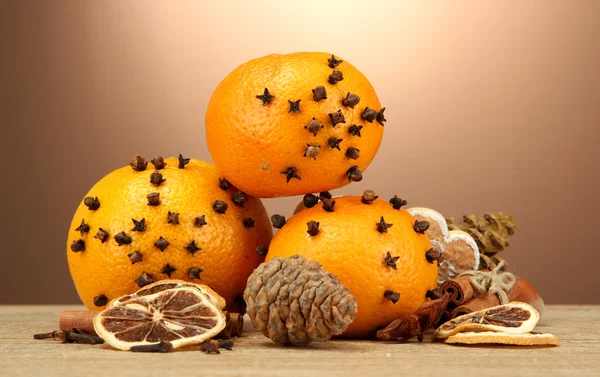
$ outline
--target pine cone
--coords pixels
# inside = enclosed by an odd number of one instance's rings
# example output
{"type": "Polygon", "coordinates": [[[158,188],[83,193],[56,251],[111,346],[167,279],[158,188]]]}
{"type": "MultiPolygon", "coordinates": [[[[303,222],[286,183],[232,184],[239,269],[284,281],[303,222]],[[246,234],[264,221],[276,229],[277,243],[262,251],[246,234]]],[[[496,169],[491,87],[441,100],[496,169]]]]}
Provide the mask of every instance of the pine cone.
{"type": "Polygon", "coordinates": [[[326,342],[333,335],[340,335],[356,317],[357,303],[355,297],[339,281],[335,276],[324,270],[320,264],[305,259],[301,256],[297,255],[289,258],[278,257],[260,265],[249,278],[244,297],[247,304],[247,311],[255,327],[276,343],[282,344],[291,343],[297,346],[307,345],[312,341],[326,342]]]}
{"type": "Polygon", "coordinates": [[[514,218],[508,214],[499,212],[497,213],[486,213],[483,217],[478,218],[474,215],[464,215],[462,224],[457,224],[454,218],[447,219],[448,226],[450,230],[456,229],[465,231],[474,238],[478,245],[480,252],[490,257],[503,250],[509,245],[509,239],[514,233],[516,229],[516,222],[514,218]]]}

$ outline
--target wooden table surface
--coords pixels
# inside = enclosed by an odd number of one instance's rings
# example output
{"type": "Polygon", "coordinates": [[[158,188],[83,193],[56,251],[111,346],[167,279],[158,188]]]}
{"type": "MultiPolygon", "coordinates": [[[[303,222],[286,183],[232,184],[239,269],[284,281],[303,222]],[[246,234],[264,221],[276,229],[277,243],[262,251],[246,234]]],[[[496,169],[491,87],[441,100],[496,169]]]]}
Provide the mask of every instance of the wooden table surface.
{"type": "Polygon", "coordinates": [[[58,314],[64,310],[83,310],[81,306],[0,306],[0,376],[135,376],[151,377],[188,376],[288,376],[292,377],[311,376],[444,376],[480,376],[484,377],[501,376],[600,376],[600,306],[549,306],[536,331],[554,333],[561,341],[560,347],[538,348],[491,346],[455,346],[429,342],[400,344],[374,341],[356,341],[338,340],[316,344],[301,349],[276,345],[256,331],[246,331],[243,337],[236,339],[233,351],[222,351],[220,355],[202,353],[197,346],[164,354],[145,354],[117,351],[106,345],[63,344],[52,340],[33,340],[32,334],[58,329],[58,314]]]}

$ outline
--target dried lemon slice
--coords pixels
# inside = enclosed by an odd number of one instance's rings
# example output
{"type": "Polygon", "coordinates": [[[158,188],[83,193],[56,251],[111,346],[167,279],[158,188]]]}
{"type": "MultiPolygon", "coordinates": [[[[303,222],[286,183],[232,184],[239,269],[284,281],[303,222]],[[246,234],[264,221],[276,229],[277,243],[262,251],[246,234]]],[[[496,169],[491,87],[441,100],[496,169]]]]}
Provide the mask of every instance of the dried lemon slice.
{"type": "Polygon", "coordinates": [[[505,305],[501,305],[470,313],[455,318],[441,325],[434,333],[434,339],[445,339],[455,334],[465,332],[489,331],[506,333],[521,334],[532,332],[539,320],[539,314],[531,305],[520,302],[512,302],[505,305]]]}
{"type": "Polygon", "coordinates": [[[551,334],[547,333],[543,334],[528,333],[522,334],[490,332],[466,332],[453,335],[444,341],[445,343],[454,344],[500,344],[507,345],[530,346],[558,346],[559,342],[557,338],[551,334]]]}
{"type": "Polygon", "coordinates": [[[224,300],[208,287],[174,280],[164,280],[142,288],[136,293],[113,300],[105,310],[94,317],[94,327],[98,335],[107,343],[120,350],[129,350],[134,346],[146,345],[162,342],[170,342],[174,348],[201,343],[213,337],[223,330],[226,325],[226,319],[221,309],[224,305],[224,300]]]}

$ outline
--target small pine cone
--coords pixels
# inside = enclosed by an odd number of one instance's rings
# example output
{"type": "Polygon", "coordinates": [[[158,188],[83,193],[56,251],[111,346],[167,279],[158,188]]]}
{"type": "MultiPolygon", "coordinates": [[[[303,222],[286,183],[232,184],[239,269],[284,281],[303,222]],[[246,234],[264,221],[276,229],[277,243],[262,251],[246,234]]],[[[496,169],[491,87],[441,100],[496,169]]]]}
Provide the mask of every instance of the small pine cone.
{"type": "Polygon", "coordinates": [[[325,342],[333,336],[343,333],[354,319],[357,311],[357,301],[347,288],[343,286],[335,276],[324,270],[320,264],[305,259],[301,256],[297,255],[289,258],[278,257],[260,265],[249,278],[244,297],[247,304],[247,311],[255,327],[276,343],[281,344],[290,343],[297,346],[304,346],[313,341],[325,342]]]}

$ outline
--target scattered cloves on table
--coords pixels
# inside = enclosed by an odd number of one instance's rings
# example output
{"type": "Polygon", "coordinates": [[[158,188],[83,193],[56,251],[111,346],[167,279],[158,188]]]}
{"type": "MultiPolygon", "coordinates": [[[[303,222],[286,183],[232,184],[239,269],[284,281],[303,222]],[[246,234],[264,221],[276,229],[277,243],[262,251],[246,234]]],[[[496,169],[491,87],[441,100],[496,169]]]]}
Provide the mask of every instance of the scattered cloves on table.
{"type": "Polygon", "coordinates": [[[393,207],[394,209],[399,210],[401,207],[406,205],[408,201],[401,199],[395,195],[394,197],[389,200],[389,202],[393,207]]]}
{"type": "Polygon", "coordinates": [[[301,99],[296,100],[298,101],[294,101],[288,100],[290,107],[288,113],[293,113],[291,112],[298,113],[302,113],[300,106],[301,99]]]}
{"type": "Polygon", "coordinates": [[[342,81],[343,79],[343,74],[342,72],[338,70],[334,70],[330,75],[328,78],[328,82],[333,85],[334,85],[338,82],[342,81]]]}
{"type": "Polygon", "coordinates": [[[330,68],[334,68],[336,67],[344,61],[336,59],[334,55],[332,53],[331,58],[328,58],[328,65],[330,68]]]}
{"type": "Polygon", "coordinates": [[[206,341],[201,344],[201,350],[207,354],[214,353],[214,354],[218,354],[220,353],[219,348],[219,341],[217,340],[211,339],[207,341],[206,341]]]}
{"type": "Polygon", "coordinates": [[[168,263],[162,268],[161,273],[167,275],[170,279],[172,273],[177,270],[177,269],[172,266],[168,263]]]}
{"type": "Polygon", "coordinates": [[[178,157],[179,162],[178,167],[179,169],[183,169],[188,163],[189,165],[190,159],[191,158],[184,158],[180,153],[178,157]]]}
{"type": "Polygon", "coordinates": [[[164,157],[159,156],[155,156],[150,162],[153,164],[156,170],[160,170],[166,167],[167,164],[166,163],[163,158],[164,157]]]}
{"type": "Polygon", "coordinates": [[[384,112],[386,108],[384,106],[378,113],[377,111],[376,120],[381,126],[384,126],[384,122],[386,122],[387,121],[384,116],[384,112]]]}
{"type": "Polygon", "coordinates": [[[431,263],[432,263],[440,259],[442,255],[441,251],[439,249],[433,248],[431,248],[427,250],[425,255],[428,262],[431,263]]]}
{"type": "Polygon", "coordinates": [[[73,252],[81,252],[85,251],[86,245],[85,246],[85,241],[81,239],[77,239],[79,240],[75,240],[72,242],[70,247],[73,252]]]}
{"type": "Polygon", "coordinates": [[[79,231],[81,236],[83,237],[86,232],[87,234],[90,230],[90,226],[87,224],[86,224],[84,219],[82,219],[81,223],[75,230],[75,231],[79,231]]]}
{"type": "Polygon", "coordinates": [[[134,223],[134,228],[133,226],[132,231],[144,232],[146,230],[145,219],[146,218],[143,218],[139,221],[138,221],[132,218],[132,222],[134,223]]]}
{"type": "Polygon", "coordinates": [[[162,183],[166,181],[166,180],[159,171],[154,171],[150,176],[150,183],[155,186],[157,187],[161,185],[162,183]]]}
{"type": "Polygon", "coordinates": [[[103,344],[104,340],[99,337],[87,334],[83,330],[79,329],[72,329],[71,331],[67,330],[59,330],[53,331],[49,333],[35,334],[33,339],[53,339],[59,341],[63,343],[70,343],[89,344],[93,345],[98,344],[103,344]]]}
{"type": "Polygon", "coordinates": [[[255,222],[253,218],[249,217],[243,219],[243,224],[245,228],[251,228],[255,227],[255,222]]]}
{"type": "Polygon", "coordinates": [[[362,113],[361,116],[362,119],[370,123],[371,123],[376,119],[377,113],[376,111],[372,109],[367,106],[362,113]]]}
{"type": "Polygon", "coordinates": [[[145,159],[145,158],[139,155],[134,155],[131,160],[129,164],[131,168],[135,171],[144,171],[146,168],[148,163],[145,159]]]}
{"type": "Polygon", "coordinates": [[[184,248],[194,256],[197,251],[201,251],[203,249],[196,245],[195,240],[192,240],[189,244],[184,247],[184,248]]]}
{"type": "Polygon", "coordinates": [[[229,181],[225,179],[219,177],[219,187],[223,190],[227,190],[231,185],[229,181]]]}
{"type": "Polygon", "coordinates": [[[255,251],[260,256],[266,256],[268,252],[268,247],[264,245],[261,245],[257,247],[255,251]]]}
{"type": "Polygon", "coordinates": [[[134,264],[142,261],[143,257],[143,255],[137,250],[130,254],[128,254],[128,256],[131,262],[131,264],[134,264]]]}
{"type": "Polygon", "coordinates": [[[281,215],[277,214],[275,214],[271,216],[271,218],[272,226],[277,229],[280,229],[285,225],[286,221],[285,217],[281,215]]]}
{"type": "Polygon", "coordinates": [[[199,275],[204,271],[200,268],[193,267],[188,270],[188,275],[190,278],[191,279],[196,279],[201,280],[201,276],[199,275]]]}
{"type": "Polygon", "coordinates": [[[315,136],[316,136],[319,130],[325,126],[322,125],[313,117],[312,121],[306,126],[304,128],[308,130],[310,132],[315,136]]]}
{"type": "Polygon", "coordinates": [[[430,225],[428,221],[422,220],[416,220],[413,227],[414,231],[418,233],[423,234],[428,230],[430,225]]]}
{"type": "Polygon", "coordinates": [[[303,156],[306,157],[313,158],[315,161],[316,159],[316,158],[319,153],[321,147],[317,145],[315,145],[307,144],[306,150],[303,156]]]}
{"type": "Polygon", "coordinates": [[[312,89],[313,95],[314,100],[317,102],[321,100],[322,99],[327,99],[327,97],[326,90],[324,86],[318,86],[314,89],[312,89]]]}
{"type": "Polygon", "coordinates": [[[263,102],[263,106],[265,106],[270,103],[269,102],[275,98],[275,96],[272,96],[267,88],[265,88],[264,91],[265,92],[261,95],[256,95],[256,98],[262,101],[263,102]]]}
{"type": "Polygon", "coordinates": [[[357,182],[361,181],[363,177],[362,172],[356,165],[348,169],[347,173],[346,171],[346,175],[347,177],[349,182],[352,181],[357,182]]]}
{"type": "Polygon", "coordinates": [[[360,101],[360,97],[359,96],[355,94],[350,94],[352,93],[348,92],[347,95],[343,101],[342,99],[342,104],[353,109],[360,101]]]}
{"type": "Polygon", "coordinates": [[[330,147],[330,149],[337,149],[341,151],[339,144],[344,140],[342,139],[338,139],[334,137],[332,137],[328,139],[328,143],[330,147]]]}
{"type": "Polygon", "coordinates": [[[160,341],[159,343],[150,344],[146,345],[142,345],[132,346],[130,349],[131,352],[154,352],[165,353],[171,351],[173,347],[171,342],[160,341]]]}
{"type": "Polygon", "coordinates": [[[137,285],[141,288],[154,282],[154,279],[148,274],[144,272],[135,280],[135,281],[137,285]]]}
{"type": "Polygon", "coordinates": [[[213,206],[214,211],[220,214],[225,214],[226,211],[228,207],[227,203],[224,203],[226,202],[220,200],[216,200],[213,206]]]}
{"type": "Polygon", "coordinates": [[[393,268],[391,269],[397,270],[397,266],[396,264],[397,260],[401,257],[398,256],[394,256],[394,258],[388,250],[386,253],[386,255],[384,260],[384,264],[389,267],[393,268]]]}
{"type": "Polygon", "coordinates": [[[307,223],[307,233],[311,236],[316,236],[319,232],[319,227],[320,223],[312,220],[308,222],[307,223]]]}
{"type": "Polygon", "coordinates": [[[165,239],[161,236],[160,236],[159,240],[157,240],[154,244],[155,248],[156,247],[162,252],[171,244],[165,239]]]}
{"type": "Polygon", "coordinates": [[[98,197],[87,197],[85,198],[84,199],[84,204],[89,210],[93,210],[93,211],[97,210],[100,206],[100,201],[99,203],[98,197]]]}
{"type": "Polygon", "coordinates": [[[395,304],[399,301],[400,297],[400,293],[392,291],[393,290],[386,290],[384,293],[384,297],[394,304],[395,304]]]}
{"type": "Polygon", "coordinates": [[[233,201],[235,205],[242,207],[246,204],[247,200],[247,194],[241,191],[236,191],[232,196],[232,201],[233,201]]]}
{"type": "Polygon", "coordinates": [[[365,190],[361,198],[361,202],[365,204],[370,204],[378,198],[378,197],[373,190],[365,190]]]}
{"type": "Polygon", "coordinates": [[[228,351],[233,350],[233,347],[234,343],[232,339],[225,339],[219,341],[219,347],[223,349],[230,350],[228,351]]]}
{"type": "Polygon", "coordinates": [[[99,230],[94,237],[94,238],[98,239],[103,243],[108,239],[109,235],[109,233],[104,230],[105,229],[99,228],[99,230]]]}
{"type": "Polygon", "coordinates": [[[179,224],[179,213],[168,211],[167,222],[169,224],[179,224]]]}
{"type": "Polygon", "coordinates": [[[315,206],[319,201],[319,198],[316,196],[312,194],[306,194],[303,198],[303,203],[306,208],[311,208],[315,206]]]}
{"type": "Polygon", "coordinates": [[[132,238],[126,235],[127,234],[123,231],[114,235],[114,238],[118,245],[121,246],[125,244],[131,244],[132,240],[132,238]]]}
{"type": "Polygon", "coordinates": [[[292,167],[286,169],[281,171],[280,173],[286,175],[286,182],[289,183],[292,178],[294,178],[299,180],[303,179],[297,174],[296,168],[292,167]]]}
{"type": "Polygon", "coordinates": [[[160,198],[160,193],[156,192],[154,192],[149,194],[148,193],[147,198],[148,202],[147,205],[150,206],[157,206],[161,203],[160,198]]]}
{"type": "Polygon", "coordinates": [[[333,127],[335,128],[337,124],[342,123],[346,123],[345,118],[341,110],[337,110],[339,111],[333,113],[329,113],[328,115],[331,121],[333,127]]]}
{"type": "Polygon", "coordinates": [[[356,148],[351,147],[346,150],[346,156],[347,158],[355,160],[359,158],[360,156],[360,150],[356,148]]]}
{"type": "Polygon", "coordinates": [[[196,217],[194,221],[195,221],[195,226],[197,227],[201,227],[205,225],[207,225],[206,218],[205,220],[205,215],[201,215],[203,216],[196,217]]]}
{"type": "Polygon", "coordinates": [[[324,198],[322,200],[322,208],[327,212],[333,212],[334,210],[335,204],[335,200],[324,198]]]}
{"type": "Polygon", "coordinates": [[[392,227],[394,225],[390,223],[386,223],[383,216],[381,216],[380,220],[377,224],[376,222],[377,230],[381,233],[386,233],[388,232],[387,229],[392,227]]]}
{"type": "Polygon", "coordinates": [[[108,303],[108,298],[103,294],[96,296],[93,298],[93,302],[95,306],[100,307],[106,305],[107,301],[108,303]]]}

